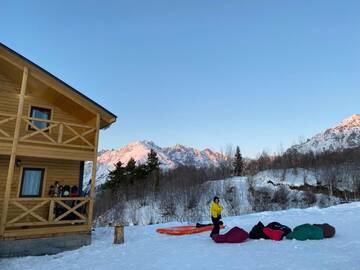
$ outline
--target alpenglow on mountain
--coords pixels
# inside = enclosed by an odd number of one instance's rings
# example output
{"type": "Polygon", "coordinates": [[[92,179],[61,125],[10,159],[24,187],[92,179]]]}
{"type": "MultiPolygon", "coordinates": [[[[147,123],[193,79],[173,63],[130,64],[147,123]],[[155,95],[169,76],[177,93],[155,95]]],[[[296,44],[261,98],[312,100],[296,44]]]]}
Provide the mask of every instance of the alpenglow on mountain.
{"type": "Polygon", "coordinates": [[[307,153],[311,151],[317,154],[327,151],[339,151],[347,149],[352,148],[360,147],[360,114],[355,114],[340,122],[339,124],[333,127],[328,129],[324,132],[320,133],[309,139],[305,142],[291,147],[301,153],[307,153]]]}
{"type": "MultiPolygon", "coordinates": [[[[200,150],[182,145],[178,144],[171,147],[160,147],[151,141],[136,141],[120,149],[104,150],[100,151],[98,156],[97,179],[97,185],[105,182],[109,171],[110,170],[114,169],[114,164],[120,161],[126,165],[130,158],[134,158],[138,165],[147,162],[148,154],[152,148],[157,153],[162,169],[173,169],[179,166],[194,166],[198,168],[209,167],[218,167],[226,161],[226,156],[208,149],[200,150]]],[[[91,172],[91,163],[85,164],[84,179],[86,184],[90,178],[91,172]]]]}

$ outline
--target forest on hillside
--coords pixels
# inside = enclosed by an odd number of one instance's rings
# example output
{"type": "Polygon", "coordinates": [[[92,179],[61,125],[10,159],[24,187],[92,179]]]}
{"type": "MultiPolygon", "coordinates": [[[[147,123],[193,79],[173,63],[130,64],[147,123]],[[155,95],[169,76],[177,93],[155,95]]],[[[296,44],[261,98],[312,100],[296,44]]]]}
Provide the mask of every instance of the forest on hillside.
{"type": "MultiPolygon", "coordinates": [[[[156,201],[163,217],[176,218],[179,205],[183,208],[184,215],[189,215],[185,219],[198,220],[203,214],[198,199],[208,192],[206,182],[241,177],[246,181],[246,191],[251,211],[259,211],[285,209],[289,207],[305,207],[319,204],[319,200],[316,195],[323,195],[320,201],[320,206],[329,206],[333,200],[323,198],[337,197],[343,202],[356,200],[360,199],[360,148],[350,149],[339,152],[326,152],[317,155],[313,153],[301,154],[291,149],[280,155],[268,155],[265,151],[255,159],[249,160],[243,160],[239,147],[237,147],[234,155],[219,167],[199,168],[188,166],[180,166],[172,170],[162,171],[155,151],[151,150],[146,164],[137,164],[133,158],[126,164],[118,163],[110,173],[107,181],[98,190],[95,205],[95,217],[101,217],[109,211],[113,211],[114,215],[113,220],[120,219],[126,209],[127,202],[134,202],[137,208],[146,207],[156,201]],[[274,171],[278,175],[286,175],[289,171],[296,176],[299,170],[305,169],[315,173],[317,180],[316,185],[308,185],[304,179],[304,186],[291,187],[279,184],[275,185],[275,191],[270,187],[258,186],[256,175],[264,171],[274,171]],[[302,196],[294,195],[292,191],[300,191],[302,196]]],[[[225,183],[223,187],[223,199],[229,209],[229,214],[239,214],[240,204],[238,193],[243,191],[239,191],[235,187],[225,183]]]]}

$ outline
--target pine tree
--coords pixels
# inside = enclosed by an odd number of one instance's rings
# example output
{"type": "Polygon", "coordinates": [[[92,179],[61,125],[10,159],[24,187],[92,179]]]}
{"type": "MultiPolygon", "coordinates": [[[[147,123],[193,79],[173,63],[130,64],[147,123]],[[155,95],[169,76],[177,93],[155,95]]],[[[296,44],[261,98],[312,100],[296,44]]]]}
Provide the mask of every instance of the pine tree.
{"type": "Polygon", "coordinates": [[[125,168],[126,171],[128,175],[133,175],[136,169],[136,160],[135,162],[134,158],[131,157],[128,162],[125,168]]]}
{"type": "Polygon", "coordinates": [[[160,185],[160,163],[156,153],[152,148],[149,154],[148,153],[147,167],[149,175],[152,175],[154,178],[154,189],[157,193],[159,191],[160,185]]]}
{"type": "Polygon", "coordinates": [[[136,161],[131,157],[128,162],[125,168],[126,172],[127,179],[130,183],[132,185],[134,184],[134,180],[136,180],[137,176],[137,170],[136,161]]]}
{"type": "Polygon", "coordinates": [[[243,172],[243,169],[244,165],[242,156],[240,150],[239,146],[237,146],[235,156],[233,163],[234,173],[235,176],[241,176],[243,172]]]}
{"type": "Polygon", "coordinates": [[[151,149],[149,154],[148,155],[147,163],[147,167],[150,173],[154,171],[159,171],[160,164],[159,160],[157,156],[157,153],[152,149],[151,149]]]}
{"type": "Polygon", "coordinates": [[[108,181],[103,184],[103,188],[106,189],[110,189],[114,190],[116,188],[122,183],[125,181],[126,181],[126,170],[123,166],[122,162],[120,160],[119,162],[115,164],[115,168],[114,170],[109,172],[108,179],[108,181]]]}

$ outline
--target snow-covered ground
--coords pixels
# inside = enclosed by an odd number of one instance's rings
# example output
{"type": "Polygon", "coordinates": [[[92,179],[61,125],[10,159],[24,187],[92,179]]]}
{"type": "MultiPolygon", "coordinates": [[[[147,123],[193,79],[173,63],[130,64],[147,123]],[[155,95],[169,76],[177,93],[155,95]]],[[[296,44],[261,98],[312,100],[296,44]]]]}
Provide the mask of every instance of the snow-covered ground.
{"type": "Polygon", "coordinates": [[[260,172],[254,176],[254,180],[255,180],[257,184],[262,183],[266,185],[269,181],[275,184],[283,184],[289,186],[297,187],[301,186],[305,184],[316,186],[317,182],[317,178],[315,172],[313,171],[300,168],[295,169],[297,170],[289,169],[285,171],[283,170],[265,170],[260,172]]]}
{"type": "Polygon", "coordinates": [[[293,209],[284,211],[272,212],[265,212],[223,219],[227,227],[223,232],[234,226],[239,226],[248,231],[260,220],[266,224],[272,221],[278,221],[291,227],[305,223],[329,223],[337,228],[335,238],[320,240],[306,241],[286,240],[278,242],[267,240],[252,240],[239,244],[216,244],[209,237],[208,233],[184,236],[171,236],[156,234],[155,228],[176,225],[180,223],[172,223],[157,225],[127,227],[125,231],[125,245],[112,245],[113,231],[109,228],[99,228],[94,232],[92,245],[74,251],[70,251],[51,256],[31,257],[5,259],[0,262],[0,269],[4,270],[27,269],[41,270],[64,269],[68,270],[77,269],[88,270],[95,269],[99,270],[138,269],[225,269],[305,269],[328,270],[337,269],[360,270],[360,235],[357,231],[357,227],[360,222],[360,203],[352,203],[326,208],[293,209]]]}

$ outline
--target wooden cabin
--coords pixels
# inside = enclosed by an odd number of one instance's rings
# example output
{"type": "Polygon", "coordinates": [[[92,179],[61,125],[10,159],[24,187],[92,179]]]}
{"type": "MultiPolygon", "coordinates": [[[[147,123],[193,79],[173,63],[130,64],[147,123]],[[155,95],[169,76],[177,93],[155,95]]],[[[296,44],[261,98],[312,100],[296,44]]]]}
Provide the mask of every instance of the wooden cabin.
{"type": "Polygon", "coordinates": [[[93,204],[95,188],[96,163],[98,147],[99,130],[106,128],[116,121],[116,116],[78,91],[29,60],[0,43],[0,218],[0,256],[37,255],[47,253],[54,253],[69,248],[73,248],[90,243],[93,212],[93,204]],[[90,193],[85,196],[82,192],[82,183],[85,161],[93,161],[90,193]]]}

